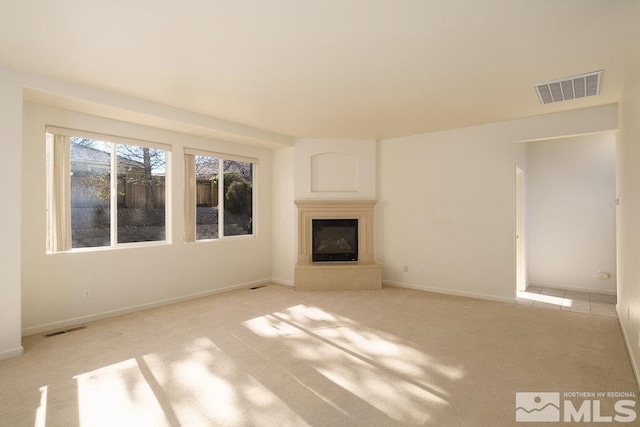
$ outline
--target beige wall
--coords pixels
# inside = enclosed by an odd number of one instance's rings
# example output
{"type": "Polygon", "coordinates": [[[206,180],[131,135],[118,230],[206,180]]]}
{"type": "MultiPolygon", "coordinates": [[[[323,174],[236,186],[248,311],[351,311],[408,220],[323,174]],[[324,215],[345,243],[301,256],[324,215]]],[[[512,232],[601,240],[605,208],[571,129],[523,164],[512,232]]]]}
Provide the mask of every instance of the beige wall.
{"type": "Polygon", "coordinates": [[[640,350],[639,346],[640,324],[640,216],[640,44],[638,44],[631,59],[620,104],[620,124],[617,145],[617,182],[619,203],[617,216],[618,222],[618,314],[627,342],[636,374],[636,378],[640,377],[638,370],[640,363],[640,350]]]}
{"type": "Polygon", "coordinates": [[[294,195],[296,199],[375,199],[377,195],[376,179],[377,169],[377,146],[375,140],[302,139],[295,142],[294,195]]]}
{"type": "Polygon", "coordinates": [[[0,285],[0,360],[22,354],[20,327],[21,299],[21,238],[20,234],[21,214],[21,191],[22,121],[22,88],[18,74],[0,67],[0,151],[0,192],[2,196],[2,209],[0,209],[0,285]]]}
{"type": "Polygon", "coordinates": [[[272,250],[272,280],[277,283],[293,286],[294,266],[297,260],[297,250],[296,246],[297,236],[297,211],[294,202],[294,148],[287,148],[273,151],[272,160],[272,250]]]}
{"type": "Polygon", "coordinates": [[[514,146],[514,154],[517,167],[522,170],[526,172],[527,166],[527,143],[515,143],[514,146]]]}
{"type": "Polygon", "coordinates": [[[617,125],[617,107],[613,105],[434,133],[385,140],[380,143],[379,164],[380,199],[377,212],[378,230],[378,260],[383,266],[383,280],[387,283],[420,289],[506,301],[512,301],[515,295],[515,169],[516,159],[522,159],[521,147],[516,147],[513,143],[529,140],[615,130],[617,125]],[[406,274],[403,270],[404,264],[410,268],[406,274]]]}
{"type": "Polygon", "coordinates": [[[26,335],[104,316],[269,280],[271,276],[271,151],[243,145],[224,143],[193,136],[32,104],[24,103],[24,122],[23,195],[22,214],[22,327],[26,335]],[[171,216],[170,223],[173,229],[173,243],[158,246],[85,251],[72,253],[45,254],[45,156],[44,129],[47,124],[168,144],[172,145],[171,216]],[[183,191],[183,147],[200,149],[259,158],[255,195],[258,199],[257,208],[256,237],[244,236],[208,242],[183,243],[184,224],[183,191]],[[83,300],[83,289],[91,289],[91,299],[83,300]]]}
{"type": "MultiPolygon", "coordinates": [[[[376,260],[383,265],[385,283],[421,289],[507,301],[512,301],[515,295],[515,162],[526,163],[526,153],[522,141],[614,130],[617,125],[617,105],[600,107],[435,133],[379,141],[374,149],[368,148],[378,168],[368,177],[367,186],[374,196],[379,191],[379,200],[376,210],[376,260]],[[409,273],[403,273],[403,265],[409,265],[409,273]]],[[[274,156],[274,195],[274,230],[284,230],[280,237],[274,237],[273,262],[274,278],[286,284],[292,283],[296,249],[290,233],[295,233],[296,217],[290,208],[294,198],[309,196],[309,147],[317,149],[315,141],[284,150],[274,156]],[[293,197],[291,193],[291,176],[296,181],[293,197]],[[293,166],[294,174],[287,176],[293,166]]],[[[339,148],[341,140],[323,141],[339,148]]]]}
{"type": "MultiPolygon", "coordinates": [[[[269,279],[271,264],[270,152],[261,150],[259,155],[249,150],[263,160],[258,175],[264,178],[257,190],[264,210],[257,226],[259,237],[252,242],[238,240],[187,247],[177,245],[149,248],[148,252],[134,249],[105,252],[88,252],[81,258],[60,254],[50,258],[41,258],[45,245],[37,234],[42,232],[43,217],[35,218],[44,208],[44,201],[22,204],[23,184],[37,192],[44,188],[44,176],[36,184],[23,182],[25,165],[34,166],[28,158],[23,165],[23,104],[24,100],[58,106],[66,110],[90,112],[95,115],[142,125],[136,126],[114,121],[108,122],[105,132],[134,136],[139,132],[143,139],[164,139],[162,135],[199,135],[187,139],[204,147],[217,147],[241,154],[248,148],[245,144],[268,148],[280,148],[293,145],[293,139],[289,137],[79,84],[0,66],[0,169],[3,200],[3,208],[0,214],[2,233],[0,241],[0,360],[22,354],[21,337],[22,328],[50,320],[53,325],[79,321],[110,313],[121,312],[155,304],[163,299],[167,302],[204,293],[213,292],[255,277],[269,279]],[[100,276],[112,277],[116,268],[137,276],[138,270],[121,265],[131,257],[147,265],[152,258],[160,261],[158,270],[142,281],[146,285],[132,288],[117,287],[100,276]],[[83,281],[97,282],[99,291],[106,289],[96,301],[78,303],[77,292],[83,281]],[[260,271],[232,273],[227,266],[239,259],[247,259],[260,265],[260,271]],[[191,273],[188,268],[198,263],[210,265],[206,273],[191,273]],[[163,272],[179,280],[173,284],[161,276],[163,272]],[[33,313],[34,307],[43,307],[44,314],[33,313]],[[213,138],[240,144],[216,143],[213,138]],[[23,271],[29,271],[30,279],[21,278],[23,271]],[[51,271],[52,280],[40,271],[51,271]],[[187,276],[179,276],[178,271],[187,271],[187,276]],[[26,301],[23,306],[31,312],[24,314],[22,300],[26,301]],[[162,132],[160,128],[182,133],[162,132]],[[150,283],[153,278],[158,278],[157,283],[150,283]],[[22,243],[29,240],[27,249],[22,243]],[[45,300],[51,294],[52,300],[45,300]]],[[[179,172],[174,187],[174,205],[179,203],[175,191],[181,184],[179,172]]],[[[39,177],[45,157],[40,157],[40,162],[32,172],[39,177]]],[[[173,220],[175,234],[179,232],[180,224],[177,215],[173,220]]],[[[25,154],[34,149],[25,145],[25,154]]]]}
{"type": "MultiPolygon", "coordinates": [[[[515,165],[517,161],[526,167],[526,152],[523,141],[613,130],[617,127],[617,105],[599,107],[448,131],[379,141],[374,148],[368,145],[371,161],[377,163],[376,170],[365,183],[372,196],[380,195],[375,214],[377,227],[375,231],[376,261],[383,265],[383,278],[386,283],[434,291],[508,301],[512,301],[515,295],[515,165]],[[409,273],[403,273],[403,265],[409,265],[409,273]]],[[[333,153],[343,141],[337,140],[297,142],[295,148],[283,150],[274,156],[274,233],[285,232],[279,237],[274,237],[273,268],[275,278],[282,283],[290,284],[293,279],[295,240],[290,237],[296,226],[295,211],[289,210],[292,202],[290,169],[293,161],[294,198],[310,198],[310,150],[320,150],[325,143],[333,153]]]]}
{"type": "Polygon", "coordinates": [[[528,276],[531,284],[594,292],[616,292],[615,200],[616,196],[615,169],[615,133],[606,133],[528,143],[527,192],[528,240],[528,276]],[[604,271],[610,274],[608,279],[598,279],[595,274],[600,271],[604,271]]]}

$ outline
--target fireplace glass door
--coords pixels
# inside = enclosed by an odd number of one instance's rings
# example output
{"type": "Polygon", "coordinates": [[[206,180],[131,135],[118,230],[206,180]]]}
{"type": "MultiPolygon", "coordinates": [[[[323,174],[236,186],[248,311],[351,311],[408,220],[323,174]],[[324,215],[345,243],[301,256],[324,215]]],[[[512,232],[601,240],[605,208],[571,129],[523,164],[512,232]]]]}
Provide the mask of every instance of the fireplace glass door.
{"type": "Polygon", "coordinates": [[[312,262],[333,262],[358,261],[358,219],[314,219],[312,222],[312,262]]]}

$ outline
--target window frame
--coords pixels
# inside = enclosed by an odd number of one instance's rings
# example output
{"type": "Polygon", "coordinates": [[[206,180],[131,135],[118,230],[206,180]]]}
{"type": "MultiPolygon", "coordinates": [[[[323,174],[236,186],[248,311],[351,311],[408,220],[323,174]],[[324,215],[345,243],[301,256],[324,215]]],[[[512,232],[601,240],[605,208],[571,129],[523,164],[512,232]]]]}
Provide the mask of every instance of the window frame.
{"type": "Polygon", "coordinates": [[[221,241],[232,239],[239,239],[256,238],[258,234],[257,188],[259,164],[259,158],[249,157],[191,148],[184,148],[185,178],[184,194],[185,206],[185,230],[183,239],[185,243],[203,243],[221,241]],[[252,164],[251,179],[251,217],[252,225],[250,234],[224,235],[224,216],[225,211],[224,200],[224,167],[225,161],[232,161],[248,163],[252,164]],[[195,162],[196,156],[210,157],[218,160],[218,174],[219,178],[218,193],[218,237],[214,238],[202,239],[197,239],[197,219],[196,183],[195,162]],[[187,165],[192,161],[192,166],[187,165]]]}
{"type": "Polygon", "coordinates": [[[74,252],[84,252],[154,246],[164,246],[172,243],[171,211],[172,207],[172,145],[143,140],[47,125],[45,129],[46,143],[52,145],[47,150],[47,162],[49,166],[46,185],[47,201],[46,219],[47,225],[47,232],[46,253],[50,254],[74,252]],[[71,238],[71,201],[69,196],[70,188],[66,189],[67,194],[58,194],[54,187],[54,181],[56,173],[71,174],[71,160],[70,155],[62,158],[62,165],[55,155],[55,140],[56,136],[64,137],[65,152],[70,152],[72,136],[110,143],[110,222],[109,226],[110,238],[110,245],[74,248],[71,238]],[[165,152],[165,197],[164,204],[165,236],[164,240],[118,243],[118,154],[117,149],[119,145],[124,145],[161,150],[165,152]],[[56,235],[61,227],[65,235],[62,239],[62,245],[56,241],[56,235]],[[63,225],[56,224],[55,220],[57,216],[62,216],[63,225]]]}

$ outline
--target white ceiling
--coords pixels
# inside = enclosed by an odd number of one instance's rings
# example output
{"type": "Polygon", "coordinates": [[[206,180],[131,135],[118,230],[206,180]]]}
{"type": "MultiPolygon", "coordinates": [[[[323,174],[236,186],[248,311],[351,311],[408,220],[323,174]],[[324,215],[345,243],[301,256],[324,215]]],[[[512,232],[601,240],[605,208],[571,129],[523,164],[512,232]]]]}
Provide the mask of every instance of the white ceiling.
{"type": "Polygon", "coordinates": [[[388,138],[618,102],[629,56],[637,40],[640,17],[640,0],[280,0],[4,0],[0,2],[0,63],[293,137],[316,138],[388,138]],[[602,95],[548,105],[540,105],[533,83],[603,69],[602,95]]]}

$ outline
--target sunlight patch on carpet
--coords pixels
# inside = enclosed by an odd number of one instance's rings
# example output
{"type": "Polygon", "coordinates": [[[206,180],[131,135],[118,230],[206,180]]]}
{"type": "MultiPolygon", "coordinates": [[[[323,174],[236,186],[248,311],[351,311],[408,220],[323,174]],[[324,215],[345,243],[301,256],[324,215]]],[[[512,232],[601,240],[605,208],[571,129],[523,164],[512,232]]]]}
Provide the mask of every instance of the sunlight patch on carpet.
{"type": "Polygon", "coordinates": [[[288,349],[288,354],[301,361],[330,381],[391,420],[406,423],[423,423],[430,419],[430,414],[448,403],[447,385],[464,377],[464,369],[440,362],[423,351],[412,347],[393,335],[364,326],[351,319],[331,313],[316,307],[297,305],[284,310],[247,320],[242,324],[254,333],[288,349]]]}

